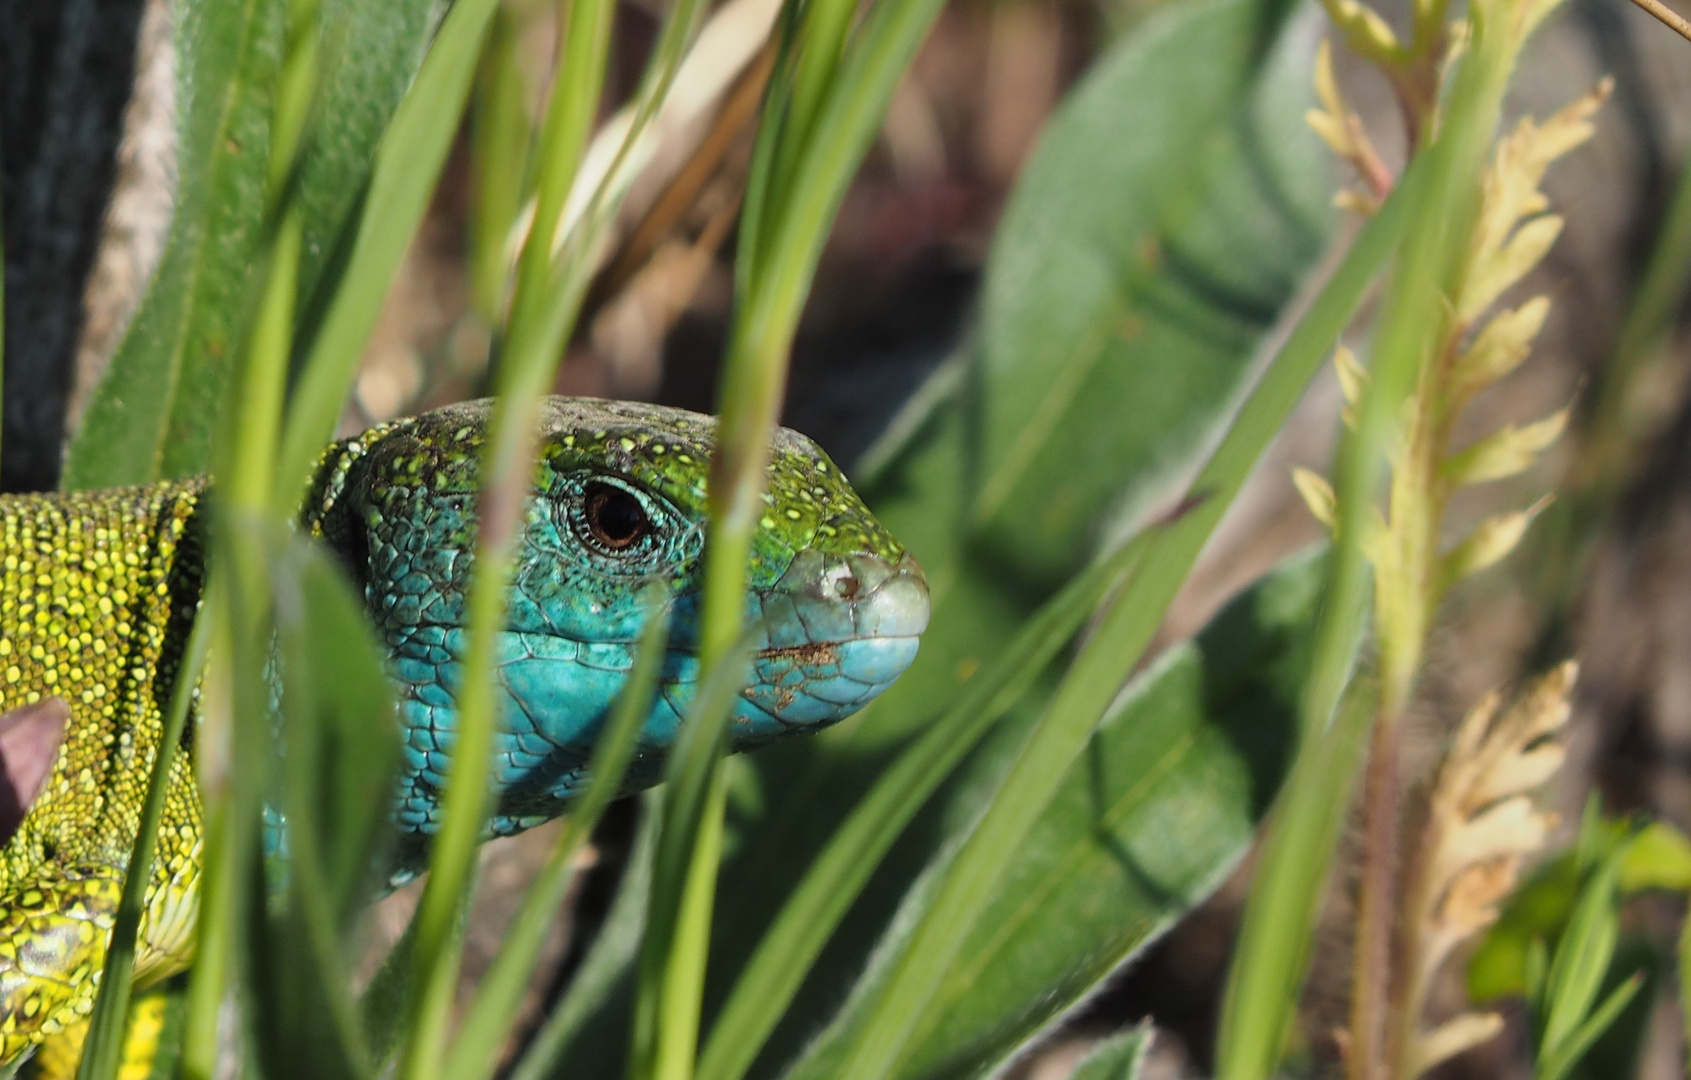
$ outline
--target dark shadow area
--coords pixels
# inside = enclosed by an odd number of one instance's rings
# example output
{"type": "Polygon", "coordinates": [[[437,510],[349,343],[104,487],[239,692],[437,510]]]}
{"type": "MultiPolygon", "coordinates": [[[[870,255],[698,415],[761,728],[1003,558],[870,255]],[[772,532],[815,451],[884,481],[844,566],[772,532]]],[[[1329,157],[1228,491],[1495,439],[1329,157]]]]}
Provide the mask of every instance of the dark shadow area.
{"type": "Polygon", "coordinates": [[[0,491],[49,490],[57,486],[67,405],[84,314],[82,301],[117,169],[116,154],[134,76],[137,36],[144,0],[0,0],[0,226],[4,232],[4,429],[0,447],[0,491]]]}

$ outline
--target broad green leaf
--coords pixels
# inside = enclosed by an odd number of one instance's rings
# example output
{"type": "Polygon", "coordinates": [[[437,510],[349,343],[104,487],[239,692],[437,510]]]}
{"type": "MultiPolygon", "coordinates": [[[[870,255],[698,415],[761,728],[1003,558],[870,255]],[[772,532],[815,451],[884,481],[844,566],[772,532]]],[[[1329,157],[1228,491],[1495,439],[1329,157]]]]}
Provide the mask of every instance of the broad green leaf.
{"type": "Polygon", "coordinates": [[[1627,843],[1618,871],[1618,887],[1623,896],[1645,889],[1664,889],[1683,892],[1691,889],[1691,840],[1679,830],[1666,822],[1653,822],[1640,830],[1627,843]]]}
{"type": "MultiPolygon", "coordinates": [[[[893,1075],[903,1078],[969,1077],[1002,1061],[1160,934],[1219,883],[1247,848],[1288,763],[1307,648],[1307,631],[1320,590],[1322,562],[1308,555],[1298,557],[1230,605],[1198,638],[1169,650],[1126,689],[1024,844],[1006,854],[1010,868],[931,1000],[919,1013],[915,1036],[893,1075]]],[[[911,889],[852,997],[835,1021],[786,1074],[787,1080],[814,1080],[839,1074],[840,1056],[902,949],[950,855],[946,855],[911,889]]]]}
{"type": "Polygon", "coordinates": [[[1241,116],[1236,104],[1250,83],[1261,10],[1258,4],[1230,1],[1191,6],[1152,22],[1098,62],[1054,116],[1015,189],[995,238],[983,288],[977,365],[971,374],[980,442],[968,522],[996,563],[1039,582],[1058,581],[1084,562],[1113,518],[1142,513],[1212,439],[1249,380],[1253,352],[1320,248],[1328,219],[1329,156],[1303,124],[1300,107],[1309,68],[1303,47],[1283,52],[1251,111],[1241,116]]]}
{"type": "Polygon", "coordinates": [[[1137,1080],[1154,1037],[1154,1031],[1148,1023],[1100,1042],[1075,1069],[1070,1080],[1137,1080]]]}
{"type": "MultiPolygon", "coordinates": [[[[433,26],[437,0],[323,0],[320,18],[326,43],[322,58],[326,68],[307,153],[298,181],[298,203],[306,227],[300,272],[302,330],[298,339],[306,341],[325,304],[341,283],[341,274],[371,176],[376,147],[421,63],[433,26]]],[[[441,117],[441,126],[454,127],[450,119],[441,117]]]]}
{"type": "MultiPolygon", "coordinates": [[[[1009,270],[990,270],[979,337],[982,341],[927,391],[927,417],[895,430],[896,447],[875,450],[863,488],[875,512],[915,553],[929,575],[936,611],[916,666],[871,710],[864,735],[875,744],[913,730],[954,692],[960,676],[993,655],[1022,616],[1099,548],[1107,522],[1129,523],[1117,509],[1169,498],[1201,457],[1255,374],[1252,356],[1321,250],[1331,185],[1326,156],[1305,129],[1310,43],[1306,34],[1290,31],[1244,88],[1205,59],[1224,40],[1245,49],[1254,39],[1254,6],[1237,0],[1166,10],[1101,60],[1053,124],[1105,89],[1123,103],[1114,137],[1089,128],[1054,127],[1037,151],[1022,185],[1040,183],[1047,155],[1073,156],[1068,139],[1136,143],[1168,125],[1203,128],[1203,138],[1170,146],[1157,175],[1086,173],[1121,205],[1158,204],[1163,211],[1142,224],[1140,237],[1163,251],[1154,272],[1138,276],[1132,290],[1107,298],[1112,317],[1135,323],[1137,337],[1088,361],[1091,382],[1039,436],[1032,419],[1000,414],[991,399],[1018,379],[992,340],[1008,287],[991,284],[1009,270]],[[975,529],[976,493],[993,482],[988,447],[996,442],[1023,446],[1029,453],[1026,494],[1015,499],[1010,530],[975,529]],[[1226,108],[1207,122],[1159,82],[1171,55],[1233,89],[1226,108]],[[1073,492],[1100,484],[1086,513],[1065,511],[1073,492]],[[1182,387],[1179,407],[1162,396],[1173,386],[1182,387]],[[1067,442],[1084,436],[1102,441],[1084,449],[1067,442]],[[1171,114],[1152,123],[1139,113],[1158,110],[1171,114]]],[[[1054,377],[1031,351],[1020,355],[1036,382],[1054,377]]],[[[995,247],[994,268],[1034,241],[995,247]]],[[[1054,235],[1055,259],[1065,258],[1067,236],[1054,235]]],[[[1101,102],[1080,115],[1095,127],[1101,102]]]]}
{"type": "Polygon", "coordinates": [[[228,368],[244,323],[248,272],[258,253],[264,226],[271,93],[278,74],[288,8],[283,0],[182,0],[174,10],[178,95],[178,175],[172,223],[161,261],[142,303],[89,404],[67,456],[63,486],[70,489],[150,482],[166,476],[204,471],[228,368]]]}
{"type": "MultiPolygon", "coordinates": [[[[175,13],[179,98],[179,170],[172,222],[161,264],[68,449],[64,487],[81,488],[145,482],[206,471],[217,411],[249,306],[249,270],[259,255],[265,227],[271,95],[277,79],[288,9],[286,0],[179,0],[175,13]]],[[[295,189],[305,229],[300,296],[310,298],[320,282],[332,287],[338,246],[365,187],[374,145],[419,62],[434,0],[327,0],[323,6],[323,79],[308,135],[309,150],[295,189]]]]}

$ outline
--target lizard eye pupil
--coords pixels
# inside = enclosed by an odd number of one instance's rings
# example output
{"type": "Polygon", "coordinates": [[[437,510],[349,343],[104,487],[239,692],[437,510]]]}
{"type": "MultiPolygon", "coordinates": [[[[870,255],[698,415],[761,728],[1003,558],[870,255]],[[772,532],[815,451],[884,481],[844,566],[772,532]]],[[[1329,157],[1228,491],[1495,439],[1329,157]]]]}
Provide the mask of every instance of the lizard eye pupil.
{"type": "Polygon", "coordinates": [[[623,551],[634,545],[652,530],[651,523],[639,500],[632,494],[621,488],[606,484],[592,484],[587,488],[585,502],[586,523],[593,539],[612,551],[623,551]]]}

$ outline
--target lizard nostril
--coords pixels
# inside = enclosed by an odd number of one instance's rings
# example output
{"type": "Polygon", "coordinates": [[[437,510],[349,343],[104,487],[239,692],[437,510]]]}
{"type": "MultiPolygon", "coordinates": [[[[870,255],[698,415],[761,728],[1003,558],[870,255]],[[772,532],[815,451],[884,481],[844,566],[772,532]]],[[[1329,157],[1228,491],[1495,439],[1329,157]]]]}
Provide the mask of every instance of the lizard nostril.
{"type": "Polygon", "coordinates": [[[819,575],[813,579],[813,597],[824,600],[853,600],[865,591],[862,579],[850,566],[841,561],[824,567],[819,575]]]}

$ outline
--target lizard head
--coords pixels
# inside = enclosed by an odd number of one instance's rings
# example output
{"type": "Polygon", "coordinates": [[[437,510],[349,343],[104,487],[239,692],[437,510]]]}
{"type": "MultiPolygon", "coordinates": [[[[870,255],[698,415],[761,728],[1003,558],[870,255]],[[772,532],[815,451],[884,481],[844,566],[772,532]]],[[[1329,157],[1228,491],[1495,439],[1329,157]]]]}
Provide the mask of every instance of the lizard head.
{"type": "MultiPolygon", "coordinates": [[[[714,419],[653,405],[553,398],[543,404],[539,461],[512,578],[498,667],[502,728],[495,765],[499,800],[493,832],[513,832],[555,815],[584,785],[594,742],[628,676],[655,582],[670,610],[670,633],[659,688],[627,786],[655,783],[701,676],[696,650],[705,526],[705,479],[714,444],[714,419]]],[[[433,832],[456,724],[456,699],[467,635],[464,627],[489,403],[474,402],[395,422],[338,445],[326,459],[308,518],[348,563],[391,655],[407,740],[399,823],[413,832],[433,832]]],[[[730,738],[735,750],[843,720],[888,687],[911,664],[928,617],[927,585],[916,562],[872,516],[828,456],[804,436],[781,428],[773,439],[765,509],[751,552],[746,614],[755,650],[751,678],[734,703],[730,738]]]]}

